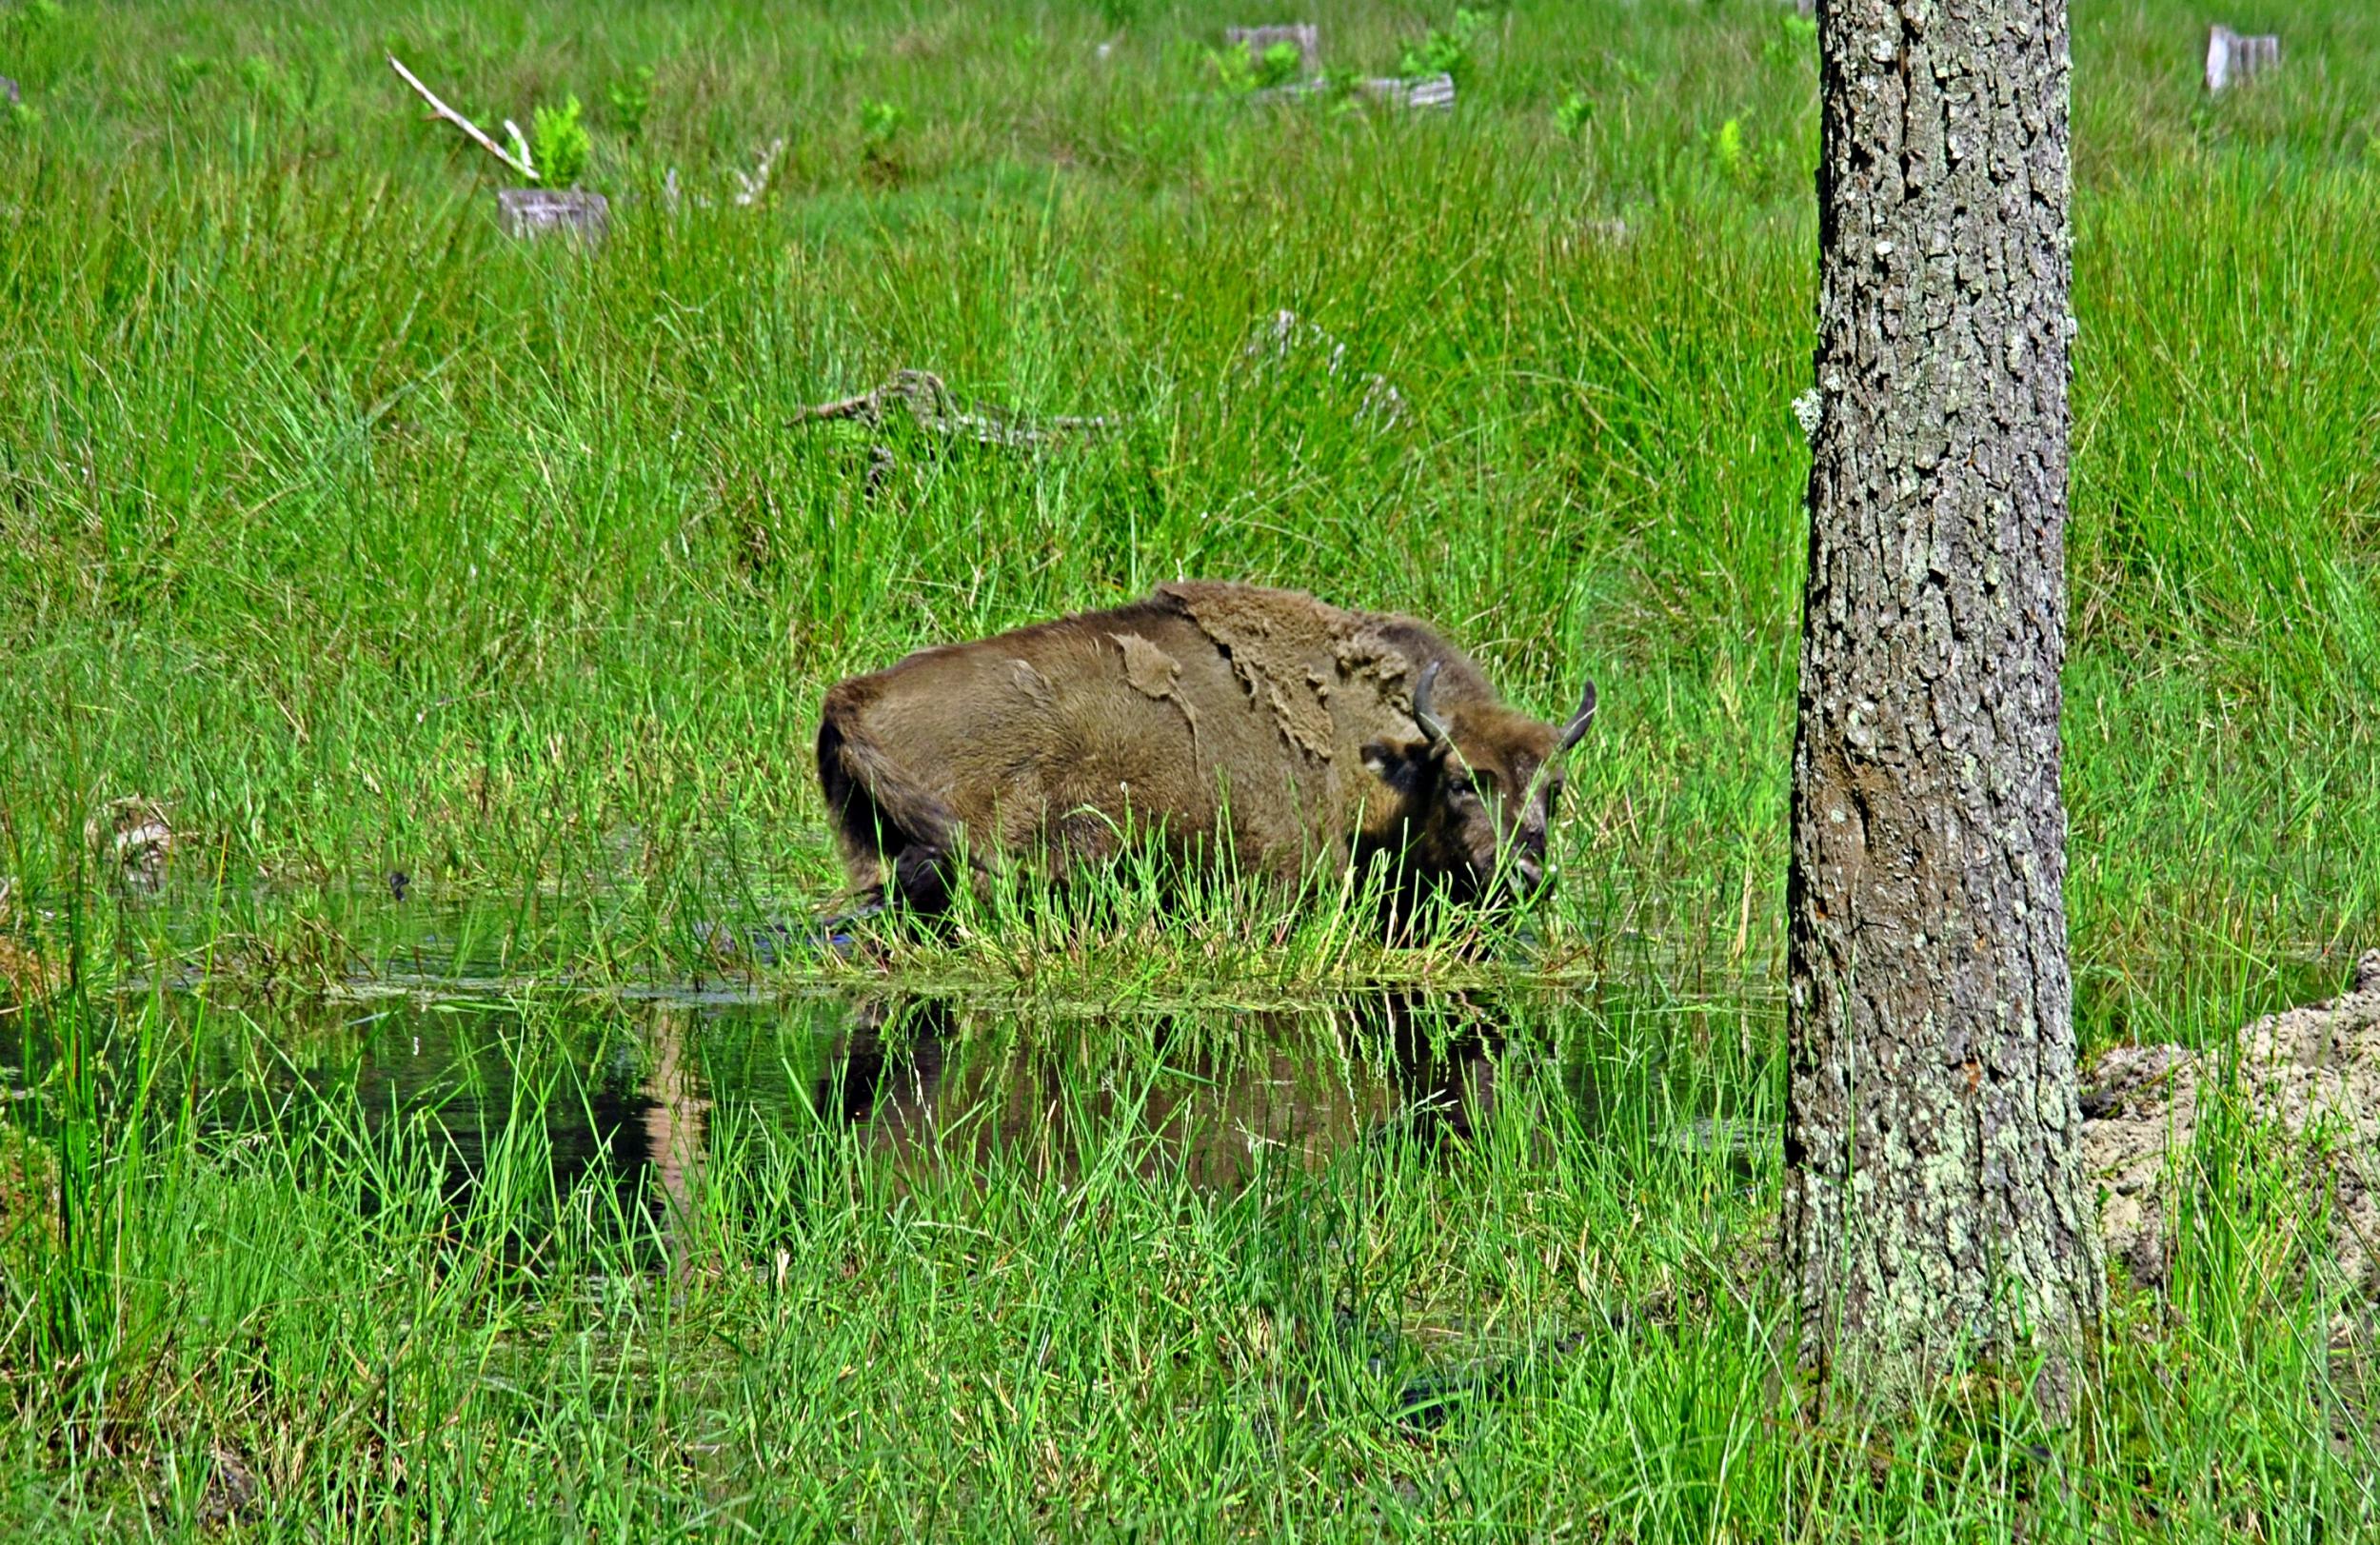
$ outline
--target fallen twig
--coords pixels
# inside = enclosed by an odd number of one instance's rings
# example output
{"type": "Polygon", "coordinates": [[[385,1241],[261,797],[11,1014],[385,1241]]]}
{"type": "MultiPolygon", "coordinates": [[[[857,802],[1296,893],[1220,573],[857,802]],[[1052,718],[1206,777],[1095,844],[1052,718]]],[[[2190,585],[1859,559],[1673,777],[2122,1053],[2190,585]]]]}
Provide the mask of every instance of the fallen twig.
{"type": "Polygon", "coordinates": [[[801,408],[786,422],[789,428],[821,422],[855,421],[881,426],[889,407],[904,407],[919,426],[934,433],[1010,447],[1032,446],[1068,435],[1105,433],[1121,427],[1119,420],[1103,416],[1056,416],[1026,423],[982,404],[960,405],[938,375],[917,369],[902,369],[872,391],[801,408]]]}
{"type": "MultiPolygon", "coordinates": [[[[1294,354],[1319,356],[1324,375],[1337,380],[1346,360],[1347,346],[1328,330],[1286,309],[1280,309],[1254,334],[1242,354],[1258,369],[1288,362],[1294,354]]],[[[1357,418],[1377,418],[1383,428],[1396,426],[1408,413],[1408,404],[1398,389],[1380,373],[1364,374],[1364,390],[1357,411],[1357,418]]]]}
{"type": "MultiPolygon", "coordinates": [[[[540,180],[538,174],[526,159],[526,146],[523,145],[523,155],[520,159],[506,150],[469,120],[447,106],[391,53],[387,59],[395,72],[430,106],[433,117],[446,121],[508,167],[533,182],[540,180]]],[[[516,128],[513,131],[517,141],[519,135],[516,128]]]]}
{"type": "Polygon", "coordinates": [[[784,149],[785,139],[779,137],[773,141],[757,164],[754,172],[748,176],[739,169],[733,172],[742,188],[733,200],[737,206],[749,206],[757,202],[766,189],[775,161],[784,149]]]}

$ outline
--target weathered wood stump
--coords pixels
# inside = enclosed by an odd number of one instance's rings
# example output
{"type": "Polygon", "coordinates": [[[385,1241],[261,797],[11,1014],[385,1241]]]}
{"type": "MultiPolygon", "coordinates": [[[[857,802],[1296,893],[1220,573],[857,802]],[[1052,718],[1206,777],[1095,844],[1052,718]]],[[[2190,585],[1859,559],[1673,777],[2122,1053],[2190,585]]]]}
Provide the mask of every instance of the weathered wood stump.
{"type": "Polygon", "coordinates": [[[2359,961],[2352,990],[2335,999],[2266,1017],[2239,1031],[2235,1047],[2192,1051],[2175,1045],[2116,1046],[2096,1060],[2082,1098],[2085,1157],[2103,1193],[2102,1225],[2109,1255],[2126,1264],[2137,1283],[2161,1287],[2189,1215],[2205,1205],[2230,1206],[2231,1197],[2207,1197],[2211,1178],[2192,1147],[2211,1114],[2221,1109],[2225,1127],[2252,1135],[2260,1150],[2299,1167],[2307,1198],[2327,1202],[2329,1239],[2309,1242],[2309,1255],[2339,1288],[2361,1295],[2380,1289],[2380,949],[2359,961]]]}
{"type": "Polygon", "coordinates": [[[1372,100],[1395,107],[1416,109],[1451,109],[1455,104],[1456,90],[1454,79],[1449,72],[1420,77],[1373,78],[1358,81],[1356,88],[1359,93],[1372,100]]]}
{"type": "MultiPolygon", "coordinates": [[[[1450,73],[1419,77],[1379,77],[1356,79],[1346,89],[1366,101],[1407,109],[1448,109],[1455,105],[1455,84],[1450,73]]],[[[1259,104],[1279,103],[1327,96],[1334,89],[1327,77],[1259,89],[1248,95],[1248,102],[1259,104]]]]}
{"type": "Polygon", "coordinates": [[[508,236],[526,240],[554,232],[563,232],[590,247],[601,243],[608,228],[608,202],[603,194],[584,190],[527,188],[500,189],[497,195],[500,218],[508,236]]]}
{"type": "Polygon", "coordinates": [[[2244,79],[2277,66],[2280,59],[2280,42],[2277,34],[2245,35],[2218,24],[2210,29],[2205,69],[2206,88],[2211,94],[2220,92],[2235,79],[2244,79]]]}
{"type": "Polygon", "coordinates": [[[1309,79],[1320,72],[1319,29],[1314,23],[1268,26],[1226,28],[1225,32],[1226,46],[1245,45],[1252,59],[1260,60],[1272,48],[1284,43],[1291,44],[1299,50],[1300,77],[1309,79]]]}

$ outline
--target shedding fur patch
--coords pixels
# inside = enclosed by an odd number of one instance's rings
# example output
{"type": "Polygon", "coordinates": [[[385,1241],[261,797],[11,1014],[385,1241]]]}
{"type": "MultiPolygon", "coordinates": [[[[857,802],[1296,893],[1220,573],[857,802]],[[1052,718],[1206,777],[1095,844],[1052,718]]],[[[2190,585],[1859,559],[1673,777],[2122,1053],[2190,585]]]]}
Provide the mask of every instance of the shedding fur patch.
{"type": "Polygon", "coordinates": [[[1329,761],[1335,740],[1333,715],[1313,676],[1316,662],[1336,659],[1350,620],[1347,614],[1305,597],[1225,584],[1174,584],[1160,587],[1207,636],[1228,651],[1234,672],[1251,695],[1267,705],[1286,742],[1317,761],[1329,761]]]}
{"type": "Polygon", "coordinates": [[[1142,635],[1136,633],[1109,634],[1122,651],[1127,680],[1135,688],[1152,699],[1162,700],[1175,696],[1174,688],[1180,672],[1180,663],[1142,635]]]}
{"type": "Polygon", "coordinates": [[[1177,688],[1181,668],[1179,661],[1140,633],[1109,634],[1121,650],[1127,683],[1135,689],[1154,701],[1173,703],[1187,722],[1195,750],[1199,728],[1197,712],[1177,688]]]}
{"type": "Polygon", "coordinates": [[[1041,708],[1055,707],[1056,696],[1054,686],[1044,675],[1029,662],[1021,658],[1012,658],[1009,663],[1010,674],[1015,686],[1025,698],[1041,708]]]}

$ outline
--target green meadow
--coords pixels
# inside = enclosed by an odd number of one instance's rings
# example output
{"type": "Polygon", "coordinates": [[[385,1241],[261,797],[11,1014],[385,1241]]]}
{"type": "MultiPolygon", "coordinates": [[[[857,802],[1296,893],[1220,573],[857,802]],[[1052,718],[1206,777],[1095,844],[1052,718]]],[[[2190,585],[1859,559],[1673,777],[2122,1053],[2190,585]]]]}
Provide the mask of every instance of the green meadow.
{"type": "MultiPolygon", "coordinates": [[[[2211,1121],[2176,1177],[2181,1229],[2170,1281],[2118,1290],[2092,1398],[2070,1427],[2043,1427],[2014,1368],[1972,1369],[1907,1414],[1806,1400],[1769,1255],[1780,1155],[1785,779],[1795,703],[1816,244],[1815,28],[1772,0],[1220,10],[1163,4],[362,6],[1,1],[0,444],[0,1531],[35,1538],[1265,1537],[2339,1539],[2380,1535],[2370,1301],[2318,1287],[2322,1198],[2252,1120],[2211,1121]],[[1571,767],[1546,905],[1385,947],[1337,876],[1289,898],[1220,877],[1180,897],[1134,865],[1085,895],[998,894],[942,936],[880,926],[848,957],[808,943],[840,897],[810,750],[825,688],[921,647],[1132,598],[1177,576],[1262,582],[1433,619],[1522,704],[1557,718],[1591,676],[1602,711],[1571,767]],[[612,201],[602,243],[508,238],[494,195],[518,180],[421,108],[389,52],[491,134],[580,106],[587,186],[612,201]],[[1018,446],[796,416],[908,368],[1021,426],[1096,414],[1111,426],[1018,446]],[[1328,87],[1267,99],[1283,62],[1224,50],[1225,22],[1317,21],[1328,87]],[[1455,77],[1451,111],[1368,102],[1352,81],[1433,67],[1455,77]],[[152,824],[172,834],[153,883],[116,838],[152,824]]],[[[2081,1042],[2216,1042],[2255,1014],[2338,991],[2380,920],[2380,10],[2348,0],[2207,14],[2171,0],[2074,0],[2075,318],[2066,728],[2070,905],[2081,1042]],[[2210,99],[2199,79],[2208,21],[2284,35],[2281,69],[2210,99]]]]}

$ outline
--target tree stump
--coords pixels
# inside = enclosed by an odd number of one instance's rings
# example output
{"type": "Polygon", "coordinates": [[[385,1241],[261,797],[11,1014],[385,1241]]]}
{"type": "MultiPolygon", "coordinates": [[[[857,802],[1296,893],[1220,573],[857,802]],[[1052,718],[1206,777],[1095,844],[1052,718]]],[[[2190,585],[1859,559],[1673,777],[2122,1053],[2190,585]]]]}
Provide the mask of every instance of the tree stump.
{"type": "Polygon", "coordinates": [[[2210,29],[2205,69],[2206,89],[2211,94],[2222,91],[2235,78],[2244,79],[2277,66],[2280,58],[2280,43],[2277,34],[2243,35],[2218,24],[2210,29]]]}
{"type": "Polygon", "coordinates": [[[608,202],[603,194],[584,190],[528,188],[500,189],[497,195],[500,218],[507,235],[520,239],[531,239],[554,232],[563,232],[587,246],[599,245],[608,230],[608,202]]]}
{"type": "Polygon", "coordinates": [[[1314,23],[1268,26],[1226,28],[1226,46],[1245,45],[1252,59],[1261,59],[1268,50],[1283,42],[1293,45],[1299,50],[1299,76],[1309,79],[1320,73],[1319,29],[1314,23]]]}

